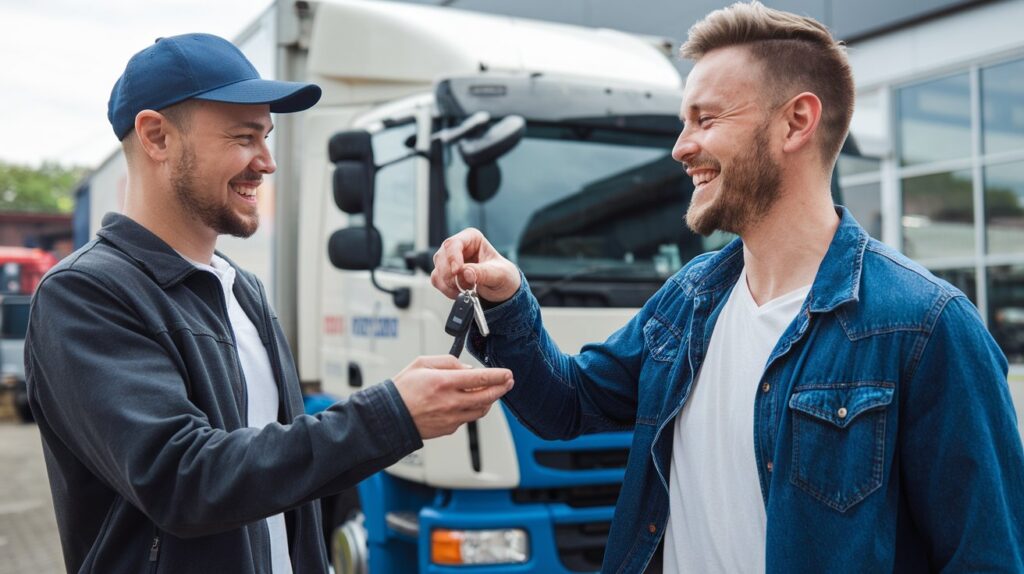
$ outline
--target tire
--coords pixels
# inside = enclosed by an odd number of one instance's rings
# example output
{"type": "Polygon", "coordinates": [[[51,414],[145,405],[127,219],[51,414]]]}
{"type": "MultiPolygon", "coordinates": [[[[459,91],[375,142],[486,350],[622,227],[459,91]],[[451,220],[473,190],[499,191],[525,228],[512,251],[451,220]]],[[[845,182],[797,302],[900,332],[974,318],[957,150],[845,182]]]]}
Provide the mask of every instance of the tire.
{"type": "Polygon", "coordinates": [[[332,497],[323,499],[324,533],[327,546],[335,574],[367,574],[368,570],[367,562],[368,552],[366,531],[357,488],[351,488],[332,497]]]}

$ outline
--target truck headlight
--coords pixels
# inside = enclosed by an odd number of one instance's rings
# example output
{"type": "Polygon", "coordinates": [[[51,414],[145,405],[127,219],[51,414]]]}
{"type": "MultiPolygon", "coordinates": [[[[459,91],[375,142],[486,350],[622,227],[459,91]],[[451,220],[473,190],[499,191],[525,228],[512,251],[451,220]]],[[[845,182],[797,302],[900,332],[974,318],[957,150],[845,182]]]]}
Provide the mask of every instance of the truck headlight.
{"type": "Polygon", "coordinates": [[[523,563],[529,559],[528,536],[524,529],[462,530],[434,529],[431,534],[431,559],[433,563],[444,565],[497,564],[523,563]]]}

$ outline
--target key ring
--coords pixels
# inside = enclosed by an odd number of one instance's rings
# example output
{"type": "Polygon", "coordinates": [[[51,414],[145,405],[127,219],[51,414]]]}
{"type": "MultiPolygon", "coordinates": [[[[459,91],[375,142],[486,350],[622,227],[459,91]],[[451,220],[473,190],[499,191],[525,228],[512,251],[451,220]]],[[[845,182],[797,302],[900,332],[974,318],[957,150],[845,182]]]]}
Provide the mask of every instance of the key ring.
{"type": "Polygon", "coordinates": [[[474,295],[477,291],[477,287],[474,283],[472,290],[467,290],[461,287],[461,285],[459,282],[458,274],[455,274],[455,282],[457,287],[461,293],[474,295]]]}

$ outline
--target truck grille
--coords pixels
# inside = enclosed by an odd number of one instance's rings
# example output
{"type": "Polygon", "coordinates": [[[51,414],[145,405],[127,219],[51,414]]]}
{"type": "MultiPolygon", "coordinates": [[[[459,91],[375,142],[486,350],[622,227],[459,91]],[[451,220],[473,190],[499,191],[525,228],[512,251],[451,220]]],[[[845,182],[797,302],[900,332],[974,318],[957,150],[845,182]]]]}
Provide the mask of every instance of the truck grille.
{"type": "Polygon", "coordinates": [[[553,503],[562,503],[574,508],[580,508],[606,506],[615,506],[622,484],[611,484],[609,485],[593,485],[558,488],[548,488],[518,489],[513,492],[513,501],[522,504],[553,503]]]}
{"type": "Polygon", "coordinates": [[[600,570],[604,555],[606,543],[610,527],[610,522],[598,522],[594,523],[555,525],[555,540],[560,560],[566,569],[576,572],[595,572],[600,570]]]}
{"type": "Polygon", "coordinates": [[[560,470],[577,471],[607,469],[625,469],[630,451],[626,448],[615,448],[613,449],[585,450],[539,450],[534,453],[535,460],[539,465],[560,470]]]}

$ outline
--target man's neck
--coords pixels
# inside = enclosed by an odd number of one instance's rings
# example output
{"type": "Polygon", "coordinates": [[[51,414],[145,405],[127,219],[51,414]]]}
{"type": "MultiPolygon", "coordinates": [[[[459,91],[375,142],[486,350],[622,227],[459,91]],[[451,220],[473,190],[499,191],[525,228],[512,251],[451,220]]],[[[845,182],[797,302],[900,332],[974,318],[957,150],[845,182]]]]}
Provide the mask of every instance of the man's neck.
{"type": "Polygon", "coordinates": [[[741,234],[744,244],[744,260],[750,292],[756,303],[760,305],[800,288],[811,284],[832,240],[840,221],[827,188],[809,193],[784,193],[766,216],[741,234]]]}
{"type": "Polygon", "coordinates": [[[210,264],[215,250],[218,235],[202,223],[199,219],[183,210],[173,197],[174,191],[169,189],[144,188],[145,182],[134,186],[130,176],[126,191],[124,214],[147,229],[166,243],[176,251],[192,261],[210,264]],[[145,200],[141,200],[144,193],[150,194],[145,200]]]}

